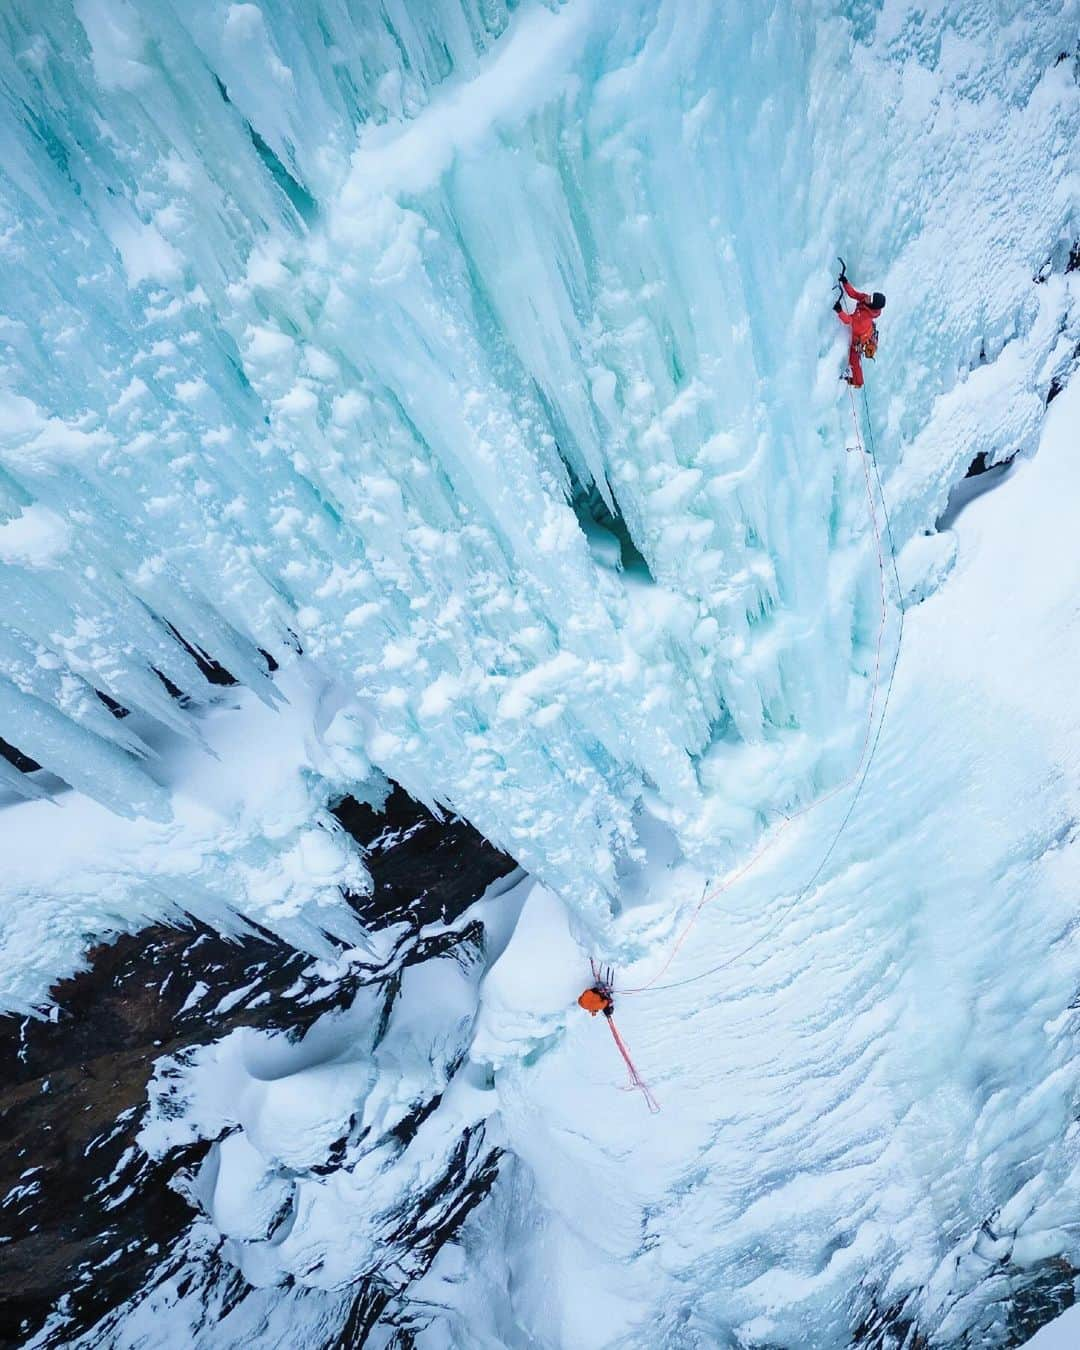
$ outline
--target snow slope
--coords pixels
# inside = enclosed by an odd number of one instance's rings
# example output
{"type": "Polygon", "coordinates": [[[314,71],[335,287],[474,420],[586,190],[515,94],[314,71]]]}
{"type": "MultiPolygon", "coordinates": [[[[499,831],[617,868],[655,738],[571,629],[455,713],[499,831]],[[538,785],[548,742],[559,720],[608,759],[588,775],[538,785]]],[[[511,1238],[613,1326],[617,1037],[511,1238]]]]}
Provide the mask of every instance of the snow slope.
{"type": "Polygon", "coordinates": [[[1059,1318],[1043,1327],[1026,1344],[1025,1350],[1071,1350],[1080,1340],[1080,1308],[1071,1308],[1059,1318]]]}

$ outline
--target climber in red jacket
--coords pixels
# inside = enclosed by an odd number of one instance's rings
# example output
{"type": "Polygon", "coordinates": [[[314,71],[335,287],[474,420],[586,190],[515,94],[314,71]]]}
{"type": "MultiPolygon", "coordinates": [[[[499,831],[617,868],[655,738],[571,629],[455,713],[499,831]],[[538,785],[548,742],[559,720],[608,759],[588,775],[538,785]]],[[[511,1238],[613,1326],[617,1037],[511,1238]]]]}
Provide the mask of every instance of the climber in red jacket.
{"type": "Polygon", "coordinates": [[[875,358],[878,340],[876,321],[885,306],[886,298],[880,291],[869,294],[856,289],[847,281],[845,264],[840,258],[841,266],[838,282],[848,297],[856,301],[855,311],[848,313],[842,307],[842,299],[838,297],[833,307],[840,321],[851,328],[849,356],[850,373],[843,377],[852,387],[861,388],[863,384],[862,357],[875,358]]]}

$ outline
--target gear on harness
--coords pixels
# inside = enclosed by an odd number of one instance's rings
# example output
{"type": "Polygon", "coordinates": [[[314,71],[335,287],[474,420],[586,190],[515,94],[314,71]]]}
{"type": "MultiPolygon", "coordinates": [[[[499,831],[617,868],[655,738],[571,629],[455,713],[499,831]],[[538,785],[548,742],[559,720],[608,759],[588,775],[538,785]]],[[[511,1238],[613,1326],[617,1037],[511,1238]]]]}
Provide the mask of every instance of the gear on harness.
{"type": "Polygon", "coordinates": [[[877,325],[874,324],[869,335],[863,338],[854,340],[856,347],[860,355],[870,359],[875,359],[879,338],[877,325]]]}

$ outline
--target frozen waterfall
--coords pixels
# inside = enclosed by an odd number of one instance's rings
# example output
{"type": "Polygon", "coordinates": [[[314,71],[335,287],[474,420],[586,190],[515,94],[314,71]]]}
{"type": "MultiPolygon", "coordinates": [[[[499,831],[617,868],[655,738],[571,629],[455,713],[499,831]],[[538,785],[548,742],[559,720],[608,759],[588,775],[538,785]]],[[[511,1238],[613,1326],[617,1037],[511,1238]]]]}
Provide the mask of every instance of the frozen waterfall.
{"type": "MultiPolygon", "coordinates": [[[[1076,502],[1080,73],[1078,0],[258,0],[7,0],[0,26],[0,989],[7,1008],[35,1010],[99,937],[186,913],[233,935],[257,926],[329,964],[386,946],[341,895],[371,890],[368,868],[329,808],[344,794],[380,806],[392,780],[427,807],[460,815],[528,874],[467,912],[490,930],[483,958],[411,966],[391,1017],[368,991],[291,1053],[266,1088],[253,1032],[159,1070],[143,1148],[225,1138],[193,1196],[256,1293],[198,1344],[319,1345],[381,1241],[369,1205],[418,1193],[480,1124],[503,1157],[497,1182],[411,1290],[419,1346],[878,1347],[1017,1344],[1040,1291],[1080,1268],[1077,843],[1080,814],[1076,502]],[[707,883],[736,869],[788,818],[788,835],[700,917],[663,992],[626,997],[619,1015],[664,1107],[659,1124],[620,1093],[611,1043],[572,1006],[593,951],[639,987],[658,970],[707,883]],[[856,281],[889,295],[864,403],[839,382],[845,343],[828,306],[838,252],[856,281]],[[346,1120],[385,1125],[419,1082],[438,1106],[401,1152],[343,1165],[330,1146],[346,1120]],[[882,669],[898,659],[895,691],[861,801],[820,873],[882,709],[882,669]],[[954,488],[976,458],[1017,461],[994,489],[960,510],[954,488]],[[295,1217],[281,1243],[262,1232],[287,1194],[295,1217]],[[881,481],[867,478],[859,437],[873,445],[881,481]]],[[[177,1284],[110,1328],[115,1346],[188,1344],[197,1320],[177,1284]]]]}

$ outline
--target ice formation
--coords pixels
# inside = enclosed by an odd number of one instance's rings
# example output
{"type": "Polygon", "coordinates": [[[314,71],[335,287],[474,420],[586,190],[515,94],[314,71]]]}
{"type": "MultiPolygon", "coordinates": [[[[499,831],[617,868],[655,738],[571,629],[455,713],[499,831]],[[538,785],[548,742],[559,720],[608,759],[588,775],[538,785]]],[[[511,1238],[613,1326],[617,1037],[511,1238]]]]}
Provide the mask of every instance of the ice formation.
{"type": "MultiPolygon", "coordinates": [[[[490,949],[484,983],[416,976],[461,1035],[452,1054],[430,1044],[432,1027],[402,1031],[429,1077],[469,1053],[431,1125],[432,1151],[483,1116],[509,1156],[494,1194],[421,1284],[431,1345],[666,1344],[844,1346],[863,1318],[873,1345],[909,1322],[941,1341],[1004,1336],[1021,1273],[1074,1250],[1075,943],[1069,932],[1077,735],[1067,435],[1076,391],[1061,393],[1047,452],[934,534],[952,488],[973,460],[1029,454],[1076,358],[1077,3],[626,0],[383,0],[371,3],[13,2],[0,15],[0,737],[48,771],[27,776],[0,759],[0,787],[56,797],[7,807],[0,963],[8,1005],[33,1006],[94,934],[184,909],[221,924],[255,921],[315,950],[371,940],[337,897],[364,872],[325,809],[338,792],[379,792],[383,775],[463,815],[531,874],[519,927],[490,949]],[[859,454],[846,454],[860,422],[873,437],[899,556],[884,640],[892,660],[900,599],[911,606],[894,701],[859,811],[812,894],[794,904],[846,802],[825,803],[698,928],[680,961],[680,979],[733,957],[723,976],[627,1006],[628,1031],[671,1109],[667,1129],[610,1092],[610,1046],[567,1017],[587,942],[647,978],[706,879],[737,864],[777,822],[851,776],[875,699],[880,572],[859,454]],[[838,383],[842,341],[827,305],[836,252],[890,298],[865,412],[838,383]],[[67,824],[61,855],[40,845],[67,824]]],[[[335,1218],[353,1174],[308,1186],[296,1235],[269,1256],[258,1244],[295,1131],[311,1128],[303,1088],[228,1118],[206,1106],[193,1068],[190,1129],[231,1133],[201,1199],[253,1281],[346,1285],[371,1257],[366,1212],[335,1218]]],[[[398,1075],[359,1037],[342,1090],[376,1109],[398,1075]]],[[[284,1343],[326,1306],[291,1293],[258,1305],[284,1343]]],[[[406,1193],[423,1181],[399,1161],[385,1184],[406,1193]]]]}

